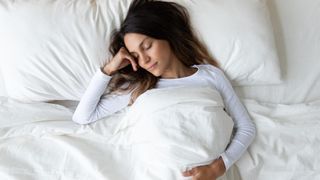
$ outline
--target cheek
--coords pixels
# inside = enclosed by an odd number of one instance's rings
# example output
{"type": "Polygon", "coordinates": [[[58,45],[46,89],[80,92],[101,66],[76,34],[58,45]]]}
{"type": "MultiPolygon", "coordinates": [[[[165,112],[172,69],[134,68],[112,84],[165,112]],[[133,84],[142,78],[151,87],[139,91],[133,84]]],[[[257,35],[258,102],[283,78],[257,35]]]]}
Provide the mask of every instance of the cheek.
{"type": "Polygon", "coordinates": [[[159,58],[158,59],[158,60],[165,61],[169,61],[171,54],[171,50],[166,46],[162,44],[160,44],[157,46],[156,47],[153,53],[155,57],[159,58]]]}

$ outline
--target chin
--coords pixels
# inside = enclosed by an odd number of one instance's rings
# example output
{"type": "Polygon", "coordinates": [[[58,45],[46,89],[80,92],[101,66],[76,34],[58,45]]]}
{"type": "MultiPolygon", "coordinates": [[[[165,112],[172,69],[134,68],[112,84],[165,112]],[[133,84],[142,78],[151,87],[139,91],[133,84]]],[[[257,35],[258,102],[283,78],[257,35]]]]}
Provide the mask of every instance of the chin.
{"type": "Polygon", "coordinates": [[[149,72],[152,74],[157,77],[160,77],[162,73],[161,73],[157,71],[152,71],[154,72],[149,72]]]}
{"type": "Polygon", "coordinates": [[[162,75],[160,74],[158,74],[152,73],[154,76],[159,77],[162,75]]]}

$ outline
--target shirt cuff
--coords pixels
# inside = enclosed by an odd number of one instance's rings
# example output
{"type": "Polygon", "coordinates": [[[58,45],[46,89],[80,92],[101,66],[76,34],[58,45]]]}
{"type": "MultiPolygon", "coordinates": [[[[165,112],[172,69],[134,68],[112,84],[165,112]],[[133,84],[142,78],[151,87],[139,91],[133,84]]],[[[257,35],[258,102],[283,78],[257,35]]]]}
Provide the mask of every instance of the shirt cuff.
{"type": "Polygon", "coordinates": [[[96,76],[100,78],[98,79],[101,79],[106,82],[109,82],[112,77],[113,76],[110,76],[106,74],[102,71],[101,67],[99,67],[96,72],[95,75],[96,76]]]}
{"type": "Polygon", "coordinates": [[[231,165],[229,160],[228,159],[228,158],[225,152],[221,153],[220,156],[221,156],[226,168],[226,172],[230,167],[231,165]]]}

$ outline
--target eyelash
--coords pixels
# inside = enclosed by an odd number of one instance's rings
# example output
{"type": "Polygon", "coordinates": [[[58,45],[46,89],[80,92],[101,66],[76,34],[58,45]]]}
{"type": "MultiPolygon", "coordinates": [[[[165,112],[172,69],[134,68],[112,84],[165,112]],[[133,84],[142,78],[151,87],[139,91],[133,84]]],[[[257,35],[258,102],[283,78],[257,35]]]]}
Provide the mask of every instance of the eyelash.
{"type": "Polygon", "coordinates": [[[150,49],[152,44],[151,43],[149,44],[148,45],[145,49],[150,49]]]}
{"type": "MultiPolygon", "coordinates": [[[[152,45],[152,43],[148,44],[148,46],[143,49],[147,50],[150,49],[152,45]]],[[[138,60],[139,57],[133,57],[137,60],[138,60]]]]}

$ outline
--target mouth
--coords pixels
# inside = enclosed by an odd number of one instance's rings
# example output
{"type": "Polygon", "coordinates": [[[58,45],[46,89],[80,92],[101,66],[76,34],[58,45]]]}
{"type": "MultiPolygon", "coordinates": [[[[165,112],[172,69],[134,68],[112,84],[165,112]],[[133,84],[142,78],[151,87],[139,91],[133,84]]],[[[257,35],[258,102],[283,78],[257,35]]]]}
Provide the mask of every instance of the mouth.
{"type": "Polygon", "coordinates": [[[150,70],[154,69],[157,64],[157,62],[155,62],[155,63],[151,65],[148,69],[149,70],[150,70]]]}

